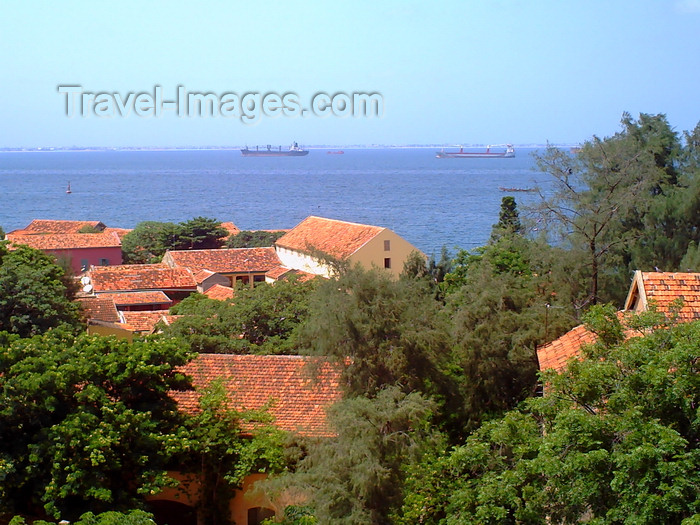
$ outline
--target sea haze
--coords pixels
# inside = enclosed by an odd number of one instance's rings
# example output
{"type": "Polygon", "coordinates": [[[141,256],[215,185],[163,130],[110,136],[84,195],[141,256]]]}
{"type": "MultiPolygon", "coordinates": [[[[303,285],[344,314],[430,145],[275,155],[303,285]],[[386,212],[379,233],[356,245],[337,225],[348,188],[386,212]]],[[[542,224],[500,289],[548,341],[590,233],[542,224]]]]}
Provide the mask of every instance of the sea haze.
{"type": "MultiPolygon", "coordinates": [[[[514,159],[436,159],[436,150],[425,148],[394,148],[390,149],[346,149],[343,154],[327,154],[327,150],[312,150],[307,157],[243,158],[238,150],[96,151],[0,152],[0,177],[4,190],[0,195],[0,226],[6,231],[22,228],[34,219],[100,220],[109,226],[131,228],[143,220],[179,222],[199,216],[234,222],[241,229],[288,229],[312,215],[388,227],[426,253],[438,255],[443,245],[453,253],[456,248],[470,249],[487,243],[492,225],[497,222],[502,197],[507,194],[499,188],[532,188],[546,183],[546,176],[536,171],[531,149],[518,149],[514,159]],[[72,193],[65,193],[70,182],[72,193]]],[[[538,198],[532,193],[512,192],[520,206],[538,198]]]]}

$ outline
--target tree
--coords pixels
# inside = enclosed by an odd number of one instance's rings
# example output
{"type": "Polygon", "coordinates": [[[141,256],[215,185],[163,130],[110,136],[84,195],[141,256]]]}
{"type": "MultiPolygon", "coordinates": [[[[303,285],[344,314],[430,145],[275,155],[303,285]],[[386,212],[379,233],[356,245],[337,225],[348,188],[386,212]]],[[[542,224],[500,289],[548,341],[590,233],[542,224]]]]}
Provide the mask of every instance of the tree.
{"type": "Polygon", "coordinates": [[[176,224],[168,222],[146,221],[138,224],[133,230],[122,237],[122,250],[124,263],[133,264],[150,264],[160,262],[166,251],[174,247],[179,247],[179,229],[176,224]]]}
{"type": "Polygon", "coordinates": [[[229,408],[225,391],[221,382],[214,382],[203,391],[199,403],[199,410],[187,418],[180,429],[171,449],[184,473],[196,474],[195,486],[198,494],[197,514],[199,522],[211,525],[230,525],[230,501],[234,496],[235,489],[240,488],[245,477],[252,473],[278,473],[286,466],[283,451],[284,433],[272,425],[272,418],[264,408],[260,410],[239,412],[229,408]]]}
{"type": "Polygon", "coordinates": [[[25,337],[46,332],[49,329],[64,325],[78,331],[81,325],[78,305],[72,301],[76,287],[74,282],[52,256],[25,246],[20,246],[10,252],[0,244],[0,331],[4,330],[25,337]]]}
{"type": "Polygon", "coordinates": [[[188,383],[175,369],[191,359],[188,351],[173,342],[149,340],[135,342],[85,335],[75,336],[61,329],[55,329],[43,335],[25,339],[0,331],[0,507],[0,511],[29,515],[58,517],[73,520],[86,511],[103,512],[110,510],[123,511],[142,507],[144,494],[156,491],[172,482],[166,471],[171,455],[167,450],[168,438],[182,425],[182,418],[168,392],[173,389],[187,389],[188,383]]]}
{"type": "MultiPolygon", "coordinates": [[[[565,373],[545,373],[546,396],[528,400],[521,409],[509,412],[502,418],[486,423],[461,446],[442,456],[436,455],[411,472],[406,483],[403,517],[422,523],[493,523],[570,524],[583,522],[604,524],[627,523],[696,523],[700,509],[700,448],[699,418],[700,394],[700,322],[663,327],[644,337],[635,337],[619,345],[621,329],[613,308],[593,310],[588,327],[602,335],[597,344],[585,348],[585,360],[571,362],[565,373]]],[[[650,329],[637,323],[642,333],[650,329]]]]}
{"type": "Polygon", "coordinates": [[[220,221],[211,218],[197,217],[178,224],[168,222],[146,221],[140,223],[130,232],[122,238],[122,249],[124,262],[134,264],[147,264],[160,262],[166,250],[214,249],[222,247],[228,231],[222,227],[220,221]]]}
{"type": "Polygon", "coordinates": [[[454,366],[458,368],[464,402],[463,415],[466,428],[472,430],[483,418],[492,417],[514,407],[521,401],[534,393],[537,385],[537,346],[563,333],[575,323],[568,304],[566,288],[558,277],[556,251],[539,242],[532,241],[518,235],[505,235],[472,253],[462,251],[455,262],[455,271],[446,276],[447,290],[446,311],[451,317],[452,327],[454,366]]]}
{"type": "Polygon", "coordinates": [[[697,236],[697,219],[691,211],[700,208],[700,200],[691,189],[693,185],[682,172],[680,143],[677,135],[670,127],[664,115],[641,115],[636,121],[626,112],[622,119],[623,130],[605,139],[595,137],[584,144],[579,153],[573,155],[549,146],[545,153],[536,157],[539,168],[551,176],[552,191],[540,191],[541,202],[535,211],[540,226],[545,228],[551,239],[580,254],[587,273],[588,291],[576,301],[579,309],[598,302],[612,300],[621,302],[627,289],[631,272],[636,269],[675,269],[686,252],[688,243],[697,236]]]}
{"type": "Polygon", "coordinates": [[[200,216],[181,223],[178,243],[179,247],[170,249],[184,249],[189,250],[212,249],[217,249],[222,247],[229,232],[221,226],[221,222],[216,219],[202,217],[200,216]]]}
{"type": "Polygon", "coordinates": [[[172,308],[171,312],[182,317],[162,330],[165,335],[175,337],[188,343],[193,351],[204,353],[263,353],[267,354],[294,353],[297,347],[297,333],[308,316],[309,300],[316,286],[316,281],[303,281],[293,278],[277,282],[273,285],[262,283],[252,288],[245,286],[238,286],[233,300],[218,301],[199,294],[193,294],[172,308]]]}
{"type": "Polygon", "coordinates": [[[282,231],[271,231],[259,230],[253,231],[243,230],[236,234],[229,237],[226,243],[226,248],[241,248],[264,247],[274,246],[275,242],[286,232],[282,231]]]}
{"type": "Polygon", "coordinates": [[[308,495],[307,503],[319,523],[332,523],[354,525],[382,525],[389,522],[390,513],[401,504],[402,468],[420,457],[424,444],[432,439],[428,418],[435,405],[417,393],[405,394],[396,386],[381,389],[373,399],[363,396],[342,400],[332,407],[329,417],[337,435],[309,444],[307,454],[292,473],[271,479],[263,484],[264,491],[274,496],[290,489],[308,495]]]}
{"type": "Polygon", "coordinates": [[[424,281],[409,279],[394,280],[380,269],[365,270],[358,266],[321,283],[311,300],[309,318],[300,334],[300,344],[314,354],[330,357],[345,365],[345,377],[350,393],[373,395],[386,385],[400,384],[407,393],[416,390],[432,394],[442,390],[451,390],[445,370],[449,356],[449,332],[440,311],[440,306],[424,281]]]}
{"type": "Polygon", "coordinates": [[[499,222],[493,227],[492,236],[492,240],[504,235],[521,234],[523,233],[523,228],[519,217],[519,213],[517,209],[517,204],[513,196],[506,196],[502,198],[500,211],[499,214],[499,222]]]}

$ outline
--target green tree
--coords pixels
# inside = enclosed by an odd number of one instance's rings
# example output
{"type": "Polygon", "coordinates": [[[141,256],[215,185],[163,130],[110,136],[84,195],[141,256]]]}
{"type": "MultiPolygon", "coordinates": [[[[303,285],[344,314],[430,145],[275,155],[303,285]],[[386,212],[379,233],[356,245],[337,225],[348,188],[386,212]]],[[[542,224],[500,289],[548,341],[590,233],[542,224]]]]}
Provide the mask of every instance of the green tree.
{"type": "Polygon", "coordinates": [[[203,391],[199,403],[199,411],[187,417],[172,443],[171,453],[177,458],[182,472],[195,474],[198,497],[197,513],[199,522],[211,525],[228,525],[230,521],[230,501],[234,496],[235,489],[240,488],[245,477],[252,473],[278,473],[286,466],[283,451],[284,435],[282,431],[272,426],[272,417],[264,410],[238,412],[229,408],[224,387],[221,382],[214,382],[203,391]]]}
{"type": "Polygon", "coordinates": [[[700,322],[656,329],[652,334],[617,344],[622,332],[613,308],[592,311],[590,328],[603,336],[596,345],[584,348],[585,360],[571,362],[565,373],[545,373],[546,396],[528,400],[520,410],[509,412],[502,418],[487,423],[447,455],[434,455],[420,468],[413,469],[407,479],[403,512],[405,519],[423,523],[493,523],[570,524],[583,522],[602,524],[635,523],[695,524],[700,516],[700,435],[699,431],[700,375],[698,356],[700,349],[700,322]]]}
{"type": "Polygon", "coordinates": [[[221,222],[216,219],[201,217],[202,216],[180,223],[180,232],[178,242],[179,247],[174,247],[171,249],[187,249],[192,250],[221,248],[224,244],[225,240],[229,233],[226,229],[221,226],[221,222]]]}
{"type": "Polygon", "coordinates": [[[71,278],[52,256],[22,245],[13,251],[9,251],[0,244],[0,331],[4,330],[25,337],[46,332],[49,329],[64,325],[78,331],[81,325],[78,305],[72,301],[76,287],[71,278]]]}
{"type": "Polygon", "coordinates": [[[185,389],[188,383],[174,368],[186,363],[190,357],[187,351],[173,342],[148,340],[131,344],[123,340],[82,335],[76,337],[66,331],[55,329],[43,335],[25,339],[0,331],[0,511],[37,516],[48,516],[74,520],[85,511],[104,512],[110,510],[122,511],[141,507],[143,494],[158,490],[171,482],[166,472],[170,456],[167,452],[167,438],[181,426],[182,418],[168,394],[171,389],[185,389]]]}
{"type": "Polygon", "coordinates": [[[539,226],[545,228],[552,239],[580,255],[582,265],[586,270],[587,292],[577,301],[581,308],[599,301],[621,303],[627,290],[631,272],[637,269],[652,270],[655,266],[667,271],[677,268],[691,240],[698,240],[698,211],[700,207],[697,176],[689,173],[682,163],[683,153],[678,135],[671,129],[664,115],[641,114],[637,121],[625,112],[622,119],[622,130],[611,137],[587,141],[576,156],[549,146],[544,154],[536,156],[539,168],[551,176],[552,191],[540,193],[541,201],[535,211],[539,218],[539,226]]]}
{"type": "Polygon", "coordinates": [[[160,262],[166,250],[214,249],[222,247],[228,231],[222,227],[220,221],[211,218],[197,217],[178,224],[168,222],[146,221],[140,223],[130,232],[122,238],[122,250],[124,262],[134,264],[147,264],[160,262]]]}
{"type": "Polygon", "coordinates": [[[277,282],[273,285],[262,283],[252,288],[245,286],[236,287],[234,300],[218,301],[199,294],[193,294],[171,309],[171,313],[183,316],[162,331],[165,335],[175,337],[188,343],[193,351],[204,353],[262,353],[267,354],[294,353],[297,349],[297,334],[308,315],[310,297],[316,286],[316,281],[303,281],[292,278],[277,282]]]}
{"type": "Polygon", "coordinates": [[[434,300],[430,289],[424,281],[409,279],[393,279],[380,269],[365,270],[357,266],[334,278],[323,281],[311,299],[309,318],[300,334],[300,343],[313,354],[327,356],[345,364],[345,379],[351,393],[372,395],[386,385],[399,384],[408,392],[416,390],[432,394],[442,391],[445,396],[450,389],[445,371],[449,354],[449,332],[438,302],[434,300]]]}
{"type": "MultiPolygon", "coordinates": [[[[418,393],[404,394],[397,386],[381,389],[373,399],[363,396],[342,400],[332,407],[329,417],[336,434],[332,437],[309,444],[307,453],[294,472],[270,480],[264,484],[264,490],[273,496],[290,488],[308,496],[307,503],[319,523],[382,525],[388,523],[391,512],[400,506],[403,482],[402,468],[419,457],[426,443],[433,439],[428,419],[435,405],[418,393]]],[[[316,523],[309,520],[300,523],[316,523]]]]}
{"type": "Polygon", "coordinates": [[[499,214],[499,222],[492,228],[492,240],[504,235],[523,234],[523,227],[520,221],[516,200],[513,196],[506,196],[502,198],[500,211],[499,214]]]}
{"type": "Polygon", "coordinates": [[[264,247],[274,246],[275,242],[286,232],[282,231],[273,231],[257,230],[253,231],[243,230],[237,234],[230,236],[226,242],[226,248],[241,248],[264,247]]]}
{"type": "Polygon", "coordinates": [[[175,247],[179,250],[180,228],[176,224],[168,222],[146,221],[138,224],[133,230],[122,237],[122,250],[124,263],[133,264],[150,264],[160,262],[163,256],[167,250],[175,247]]]}

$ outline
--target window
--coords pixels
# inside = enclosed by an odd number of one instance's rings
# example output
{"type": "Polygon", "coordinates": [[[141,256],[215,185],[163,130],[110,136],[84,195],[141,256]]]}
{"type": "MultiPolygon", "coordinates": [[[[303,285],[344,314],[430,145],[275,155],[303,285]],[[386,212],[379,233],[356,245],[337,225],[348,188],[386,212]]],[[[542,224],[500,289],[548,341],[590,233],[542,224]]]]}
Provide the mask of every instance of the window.
{"type": "Polygon", "coordinates": [[[87,271],[89,267],[89,261],[86,259],[81,259],[81,271],[87,271]]]}
{"type": "Polygon", "coordinates": [[[101,266],[108,266],[109,264],[109,259],[103,258],[101,258],[99,264],[101,266]]]}
{"type": "Polygon", "coordinates": [[[384,240],[384,251],[390,251],[390,240],[384,240]]]}
{"type": "Polygon", "coordinates": [[[384,261],[384,268],[389,269],[391,268],[391,258],[385,258],[384,261]]]}

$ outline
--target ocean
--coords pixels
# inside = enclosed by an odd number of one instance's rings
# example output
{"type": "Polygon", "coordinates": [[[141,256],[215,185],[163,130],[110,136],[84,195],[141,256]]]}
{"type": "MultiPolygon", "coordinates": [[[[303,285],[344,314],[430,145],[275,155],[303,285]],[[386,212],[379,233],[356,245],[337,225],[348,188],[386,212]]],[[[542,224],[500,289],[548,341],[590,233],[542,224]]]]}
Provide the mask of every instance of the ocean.
{"type": "MultiPolygon", "coordinates": [[[[472,249],[487,242],[493,224],[497,223],[502,197],[509,194],[499,188],[532,188],[536,185],[546,187],[547,177],[536,170],[532,149],[517,149],[515,159],[436,159],[434,148],[388,148],[383,149],[346,149],[342,155],[327,154],[327,150],[312,149],[307,157],[261,158],[243,158],[238,150],[78,151],[0,152],[0,226],[7,232],[24,227],[33,219],[99,220],[111,227],[132,228],[141,221],[181,222],[199,216],[234,222],[242,230],[291,228],[310,215],[388,227],[428,255],[439,255],[443,245],[453,254],[459,249],[472,249]],[[73,193],[65,193],[69,183],[73,193]]],[[[512,192],[520,206],[535,202],[536,193],[512,192]]]]}

